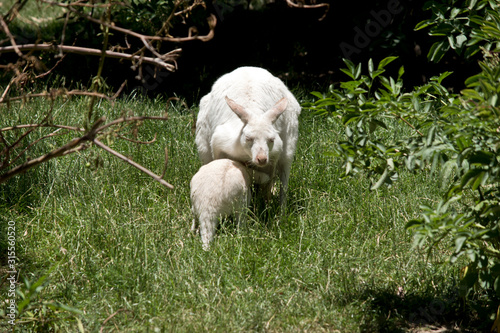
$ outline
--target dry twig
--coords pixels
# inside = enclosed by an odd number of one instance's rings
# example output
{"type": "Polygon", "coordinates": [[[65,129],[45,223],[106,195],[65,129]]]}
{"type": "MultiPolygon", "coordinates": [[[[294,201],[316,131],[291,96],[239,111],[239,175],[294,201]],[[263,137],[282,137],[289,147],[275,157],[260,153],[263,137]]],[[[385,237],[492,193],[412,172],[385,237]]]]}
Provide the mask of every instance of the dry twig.
{"type": "Polygon", "coordinates": [[[155,174],[146,168],[130,159],[116,151],[107,146],[95,138],[92,142],[101,148],[119,158],[133,166],[143,172],[150,176],[161,184],[167,187],[168,188],[173,189],[174,187],[159,176],[155,174]]]}
{"type": "Polygon", "coordinates": [[[330,6],[330,4],[326,3],[314,4],[310,5],[306,5],[304,0],[302,0],[296,1],[299,3],[296,3],[291,0],[286,0],[288,6],[290,7],[297,8],[312,9],[321,8],[325,8],[325,11],[322,17],[321,17],[317,20],[321,21],[325,18],[329,10],[330,6]]]}

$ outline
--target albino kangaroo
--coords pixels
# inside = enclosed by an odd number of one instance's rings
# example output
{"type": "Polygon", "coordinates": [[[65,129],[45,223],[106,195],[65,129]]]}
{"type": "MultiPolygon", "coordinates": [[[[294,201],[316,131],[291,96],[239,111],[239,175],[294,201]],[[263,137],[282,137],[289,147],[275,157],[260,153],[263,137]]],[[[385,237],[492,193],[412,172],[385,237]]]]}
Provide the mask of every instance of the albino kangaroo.
{"type": "Polygon", "coordinates": [[[196,129],[196,142],[201,162],[206,164],[215,159],[226,158],[241,162],[255,170],[254,181],[263,186],[265,196],[269,198],[271,194],[271,190],[276,172],[281,182],[280,195],[280,202],[282,206],[286,204],[286,194],[291,166],[294,157],[298,135],[298,117],[301,111],[300,105],[282,81],[263,69],[254,67],[241,67],[219,78],[213,86],[211,92],[201,99],[196,129]]]}
{"type": "Polygon", "coordinates": [[[245,166],[240,163],[227,159],[219,159],[202,166],[199,170],[193,177],[190,184],[191,192],[191,201],[194,218],[191,230],[195,232],[198,221],[200,228],[200,233],[203,245],[203,249],[208,250],[210,242],[213,240],[218,223],[220,218],[230,215],[234,213],[238,221],[238,228],[245,222],[245,210],[248,206],[250,202],[250,196],[251,176],[245,166]]]}

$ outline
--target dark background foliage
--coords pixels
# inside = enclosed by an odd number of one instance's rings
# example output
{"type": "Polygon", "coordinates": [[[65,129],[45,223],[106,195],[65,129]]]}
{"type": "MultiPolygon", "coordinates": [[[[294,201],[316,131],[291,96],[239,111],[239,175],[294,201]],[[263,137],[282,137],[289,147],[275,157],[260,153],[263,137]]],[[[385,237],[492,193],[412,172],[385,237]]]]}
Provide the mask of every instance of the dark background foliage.
{"type": "MultiPolygon", "coordinates": [[[[151,95],[164,93],[182,95],[192,104],[208,91],[216,78],[242,65],[262,66],[287,81],[290,86],[307,86],[314,91],[346,78],[338,69],[343,65],[342,58],[347,58],[356,63],[366,63],[369,58],[378,61],[388,56],[398,56],[399,65],[404,65],[406,70],[404,78],[406,87],[423,84],[432,76],[444,71],[455,71],[454,79],[447,83],[450,89],[457,91],[462,88],[465,78],[469,77],[477,67],[477,57],[465,60],[450,52],[437,64],[428,62],[426,56],[434,41],[428,36],[427,31],[414,31],[416,24],[429,17],[429,12],[423,11],[421,1],[331,1],[329,10],[325,17],[323,8],[311,9],[291,8],[283,1],[261,5],[259,9],[250,9],[247,1],[207,2],[207,11],[213,13],[218,19],[214,38],[206,43],[198,40],[176,45],[183,48],[182,56],[178,61],[178,69],[175,73],[159,70],[150,65],[143,66],[144,77],[142,81],[136,79],[137,73],[130,68],[130,63],[107,58],[103,74],[108,84],[118,88],[126,78],[128,92],[138,88],[151,95]]],[[[114,13],[113,19],[117,24],[134,30],[149,33],[149,25],[154,21],[160,22],[169,12],[169,2],[153,1],[145,8],[133,7],[114,13]]],[[[98,58],[72,54],[59,66],[58,75],[69,77],[75,82],[87,84],[97,68],[98,58]]],[[[68,42],[95,48],[101,48],[100,26],[82,19],[69,24],[66,36],[71,36],[68,42]]],[[[203,8],[197,8],[187,20],[174,25],[170,33],[174,35],[186,35],[189,28],[195,25],[200,34],[207,33],[206,13],[203,8]]],[[[34,42],[40,32],[14,30],[14,34],[22,36],[25,42],[34,42]]],[[[118,32],[110,37],[110,44],[124,46],[135,41],[130,39],[126,41],[118,32]]],[[[53,34],[53,41],[60,40],[61,27],[52,27],[41,34],[53,34]]],[[[61,17],[56,24],[63,25],[65,20],[61,17]]],[[[173,48],[173,44],[165,43],[165,48],[173,48]]],[[[6,61],[9,56],[1,55],[6,61]]]]}

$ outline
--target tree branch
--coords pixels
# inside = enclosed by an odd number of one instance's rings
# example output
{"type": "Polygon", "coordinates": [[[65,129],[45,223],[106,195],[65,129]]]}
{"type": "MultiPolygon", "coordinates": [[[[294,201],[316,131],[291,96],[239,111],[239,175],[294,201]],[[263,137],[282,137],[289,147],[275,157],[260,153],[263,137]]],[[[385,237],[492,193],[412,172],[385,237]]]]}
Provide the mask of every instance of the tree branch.
{"type": "Polygon", "coordinates": [[[312,9],[325,7],[325,11],[323,16],[317,20],[321,21],[325,18],[329,10],[331,4],[325,3],[316,4],[312,5],[308,5],[304,4],[304,0],[299,0],[298,2],[300,3],[296,3],[291,0],[286,0],[288,6],[290,7],[297,8],[312,9]]]}
{"type": "Polygon", "coordinates": [[[159,176],[155,174],[146,168],[137,163],[116,151],[109,147],[104,144],[98,140],[94,138],[93,143],[95,144],[106,151],[112,154],[133,166],[143,172],[150,176],[161,184],[165,186],[170,189],[173,189],[174,187],[159,176]]]}
{"type": "MultiPolygon", "coordinates": [[[[23,51],[39,51],[62,52],[86,55],[98,56],[102,56],[103,51],[99,49],[88,48],[75,46],[46,44],[25,44],[21,45],[0,47],[0,53],[23,51]]],[[[175,71],[177,66],[164,62],[166,61],[170,61],[174,62],[180,55],[181,49],[176,49],[166,54],[161,56],[163,58],[155,58],[112,51],[106,50],[105,52],[105,56],[110,58],[123,59],[134,61],[140,61],[164,68],[170,71],[175,71]]]]}
{"type": "Polygon", "coordinates": [[[68,91],[64,89],[59,89],[55,90],[52,90],[49,92],[30,94],[9,98],[3,98],[5,97],[0,98],[0,103],[7,103],[15,101],[24,100],[34,97],[46,97],[52,99],[58,96],[72,96],[76,95],[91,96],[107,99],[109,101],[113,101],[113,99],[104,94],[93,92],[74,90],[68,91]]]}
{"type": "Polygon", "coordinates": [[[35,159],[26,162],[11,169],[0,176],[0,184],[6,181],[12,177],[18,174],[23,173],[36,166],[57,157],[61,156],[66,155],[68,151],[74,152],[77,147],[85,141],[92,141],[96,137],[97,131],[101,124],[105,121],[105,117],[102,117],[97,120],[89,131],[84,135],[78,138],[72,140],[59,148],[52,151],[35,159]]]}

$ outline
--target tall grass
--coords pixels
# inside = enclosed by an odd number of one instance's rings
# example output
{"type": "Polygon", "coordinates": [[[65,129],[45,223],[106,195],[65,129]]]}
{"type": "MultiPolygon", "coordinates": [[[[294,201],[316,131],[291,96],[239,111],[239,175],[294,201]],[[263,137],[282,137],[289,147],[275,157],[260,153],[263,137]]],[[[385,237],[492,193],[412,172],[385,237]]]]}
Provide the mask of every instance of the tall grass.
{"type": "MultiPolygon", "coordinates": [[[[437,199],[440,185],[426,174],[406,174],[392,187],[369,192],[370,183],[362,177],[342,179],[342,167],[336,159],[325,155],[341,131],[325,119],[303,112],[300,119],[300,137],[295,161],[292,168],[287,209],[282,213],[276,200],[267,207],[251,206],[248,229],[239,233],[229,221],[222,225],[210,250],[203,252],[200,240],[190,232],[189,180],[200,166],[194,142],[192,114],[178,105],[170,108],[168,122],[145,121],[139,129],[139,139],[148,141],[157,133],[157,141],[147,146],[109,137],[103,141],[160,175],[164,162],[164,146],[169,150],[169,163],[165,178],[176,187],[168,190],[135,169],[95,147],[81,153],[53,160],[0,186],[0,213],[2,225],[11,219],[16,222],[20,274],[31,282],[47,274],[49,283],[39,294],[39,300],[56,301],[81,310],[82,314],[71,315],[55,314],[55,321],[42,323],[43,316],[35,313],[35,321],[18,325],[28,331],[36,331],[42,324],[71,332],[78,331],[78,317],[85,331],[97,332],[102,328],[109,332],[165,331],[186,332],[213,331],[225,332],[242,331],[340,331],[345,332],[398,330],[429,323],[452,324],[458,320],[456,302],[450,302],[459,274],[456,268],[439,264],[447,255],[438,251],[429,259],[411,248],[412,237],[404,228],[405,223],[419,214],[419,205],[437,199]]],[[[163,115],[166,103],[161,99],[154,101],[133,97],[112,105],[103,102],[97,106],[97,111],[111,119],[132,110],[137,115],[163,115]]],[[[39,120],[50,104],[39,100],[21,105],[11,105],[3,117],[1,126],[39,120]]],[[[85,98],[55,102],[54,123],[84,122],[85,98]]],[[[65,136],[38,145],[38,154],[70,138],[65,136]]],[[[392,130],[396,133],[403,131],[394,123],[392,130]]]]}

